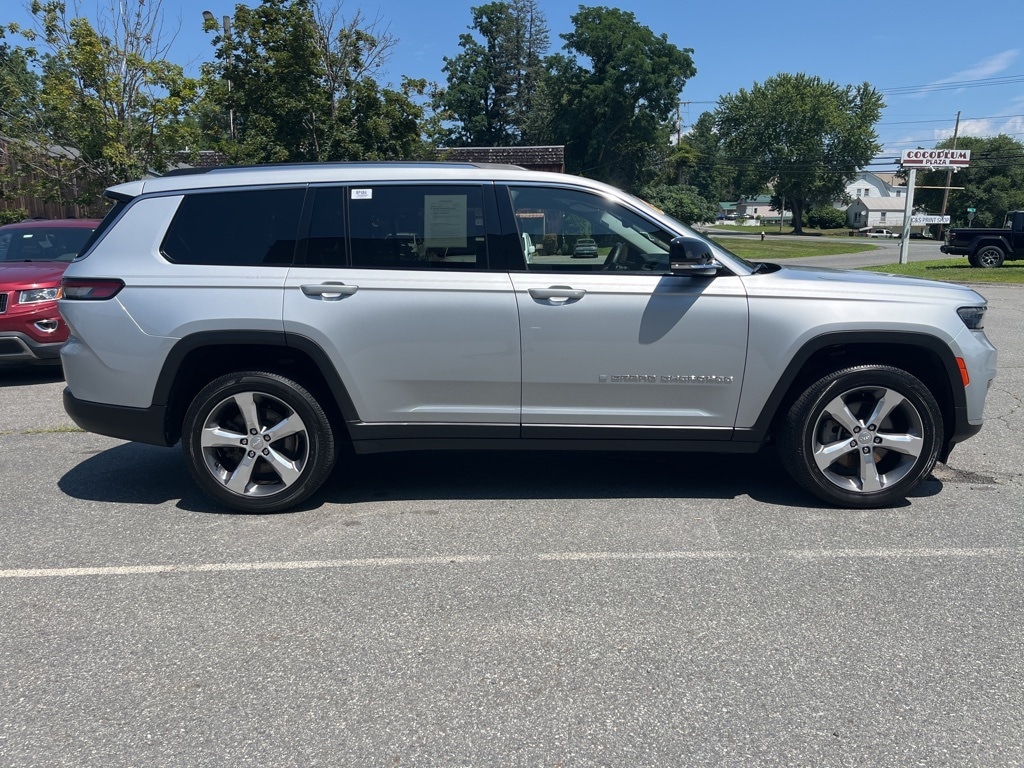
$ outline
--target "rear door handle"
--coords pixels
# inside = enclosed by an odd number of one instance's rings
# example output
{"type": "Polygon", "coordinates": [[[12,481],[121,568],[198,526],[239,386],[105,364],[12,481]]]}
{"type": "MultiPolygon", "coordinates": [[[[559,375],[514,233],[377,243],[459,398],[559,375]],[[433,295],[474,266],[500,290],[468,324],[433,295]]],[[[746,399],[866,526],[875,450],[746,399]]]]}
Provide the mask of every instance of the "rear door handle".
{"type": "Polygon", "coordinates": [[[586,293],[586,289],[574,289],[569,286],[552,286],[546,289],[540,288],[532,288],[528,289],[532,298],[537,299],[566,299],[575,300],[582,299],[586,293]]]}
{"type": "Polygon", "coordinates": [[[325,282],[327,283],[302,285],[301,289],[304,294],[308,296],[320,296],[326,298],[334,298],[344,295],[351,295],[357,292],[359,286],[353,285],[349,285],[339,282],[325,282]]]}

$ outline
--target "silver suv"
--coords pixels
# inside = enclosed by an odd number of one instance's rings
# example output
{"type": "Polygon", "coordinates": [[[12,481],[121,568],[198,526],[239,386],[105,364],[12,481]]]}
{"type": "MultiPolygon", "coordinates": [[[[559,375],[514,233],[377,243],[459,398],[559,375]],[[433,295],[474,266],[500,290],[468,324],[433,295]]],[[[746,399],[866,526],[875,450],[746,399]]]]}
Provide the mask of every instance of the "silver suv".
{"type": "Polygon", "coordinates": [[[286,509],[314,493],[331,472],[344,442],[358,453],[431,449],[572,449],[754,452],[774,442],[790,474],[809,492],[838,507],[879,507],[901,501],[957,443],[979,431],[987,390],[995,374],[996,352],[981,329],[986,300],[967,287],[876,274],[749,263],[628,194],[588,179],[505,166],[441,163],[356,163],[209,170],[118,185],[106,193],[115,203],[92,246],[66,269],[60,309],[72,332],[61,353],[66,377],[65,408],[80,427],[114,437],[168,446],[180,443],[197,484],[224,505],[252,513],[286,509]],[[581,260],[575,248],[581,231],[595,242],[596,256],[581,260]]]}

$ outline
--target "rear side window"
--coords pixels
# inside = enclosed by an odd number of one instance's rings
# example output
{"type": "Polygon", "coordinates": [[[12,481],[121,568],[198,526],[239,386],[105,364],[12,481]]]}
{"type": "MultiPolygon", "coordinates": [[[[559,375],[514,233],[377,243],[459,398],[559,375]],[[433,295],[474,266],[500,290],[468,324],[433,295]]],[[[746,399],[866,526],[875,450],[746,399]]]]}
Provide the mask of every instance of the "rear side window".
{"type": "Polygon", "coordinates": [[[94,244],[112,225],[127,205],[128,200],[114,199],[112,207],[109,209],[97,228],[93,230],[88,238],[82,245],[78,252],[79,255],[87,253],[94,244]]]}
{"type": "Polygon", "coordinates": [[[162,243],[161,252],[169,260],[177,263],[234,266],[275,266],[290,265],[293,259],[305,190],[298,188],[287,189],[251,190],[189,194],[184,197],[162,243]]]}
{"type": "Polygon", "coordinates": [[[368,268],[455,269],[487,269],[486,231],[481,187],[470,186],[410,185],[406,186],[354,186],[348,189],[351,254],[352,266],[368,268]]]}
{"type": "Polygon", "coordinates": [[[320,266],[347,266],[347,256],[344,220],[344,213],[347,189],[343,187],[316,188],[310,223],[305,260],[307,265],[320,266]]]}

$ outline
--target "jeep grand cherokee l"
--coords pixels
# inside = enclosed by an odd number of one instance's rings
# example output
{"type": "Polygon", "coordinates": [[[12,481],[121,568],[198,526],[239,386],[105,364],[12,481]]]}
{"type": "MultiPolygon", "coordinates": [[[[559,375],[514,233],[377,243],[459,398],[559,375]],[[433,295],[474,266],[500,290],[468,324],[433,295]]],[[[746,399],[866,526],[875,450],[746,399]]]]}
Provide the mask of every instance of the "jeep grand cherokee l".
{"type": "Polygon", "coordinates": [[[995,374],[996,353],[981,328],[987,302],[971,288],[905,277],[747,262],[634,197],[589,179],[502,166],[455,163],[357,163],[220,169],[127,183],[107,190],[114,203],[97,240],[65,273],[60,308],[72,331],[62,353],[66,377],[65,408],[80,427],[106,435],[172,447],[180,441],[192,477],[214,499],[237,510],[263,512],[289,508],[314,493],[333,469],[343,440],[360,453],[433,449],[568,449],[756,452],[769,442],[777,446],[787,470],[804,489],[835,506],[878,507],[901,501],[956,444],[980,430],[987,389],[995,374]],[[609,250],[598,259],[575,259],[568,241],[583,229],[609,250]]]}

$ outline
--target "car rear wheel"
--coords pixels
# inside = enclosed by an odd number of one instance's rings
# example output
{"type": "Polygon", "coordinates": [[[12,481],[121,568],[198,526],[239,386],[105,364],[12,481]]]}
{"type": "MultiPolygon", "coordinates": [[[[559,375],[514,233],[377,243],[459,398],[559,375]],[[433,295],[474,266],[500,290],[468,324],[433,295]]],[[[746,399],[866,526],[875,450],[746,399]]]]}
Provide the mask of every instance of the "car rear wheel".
{"type": "Polygon", "coordinates": [[[857,508],[887,507],[899,502],[932,471],[942,442],[943,428],[939,406],[926,386],[908,372],[889,366],[865,365],[834,372],[811,385],[791,406],[781,431],[779,445],[783,464],[798,483],[820,499],[838,506],[857,508]]]}
{"type": "Polygon", "coordinates": [[[332,469],[336,453],[332,428],[328,417],[312,395],[298,383],[280,375],[264,372],[239,372],[223,376],[210,383],[195,397],[186,414],[183,430],[183,448],[189,470],[202,489],[225,506],[244,512],[255,513],[277,512],[296,505],[318,489],[332,469]]]}
{"type": "Polygon", "coordinates": [[[997,246],[984,246],[975,252],[973,264],[978,267],[983,268],[998,268],[1003,264],[1005,257],[1002,249],[997,246]]]}

